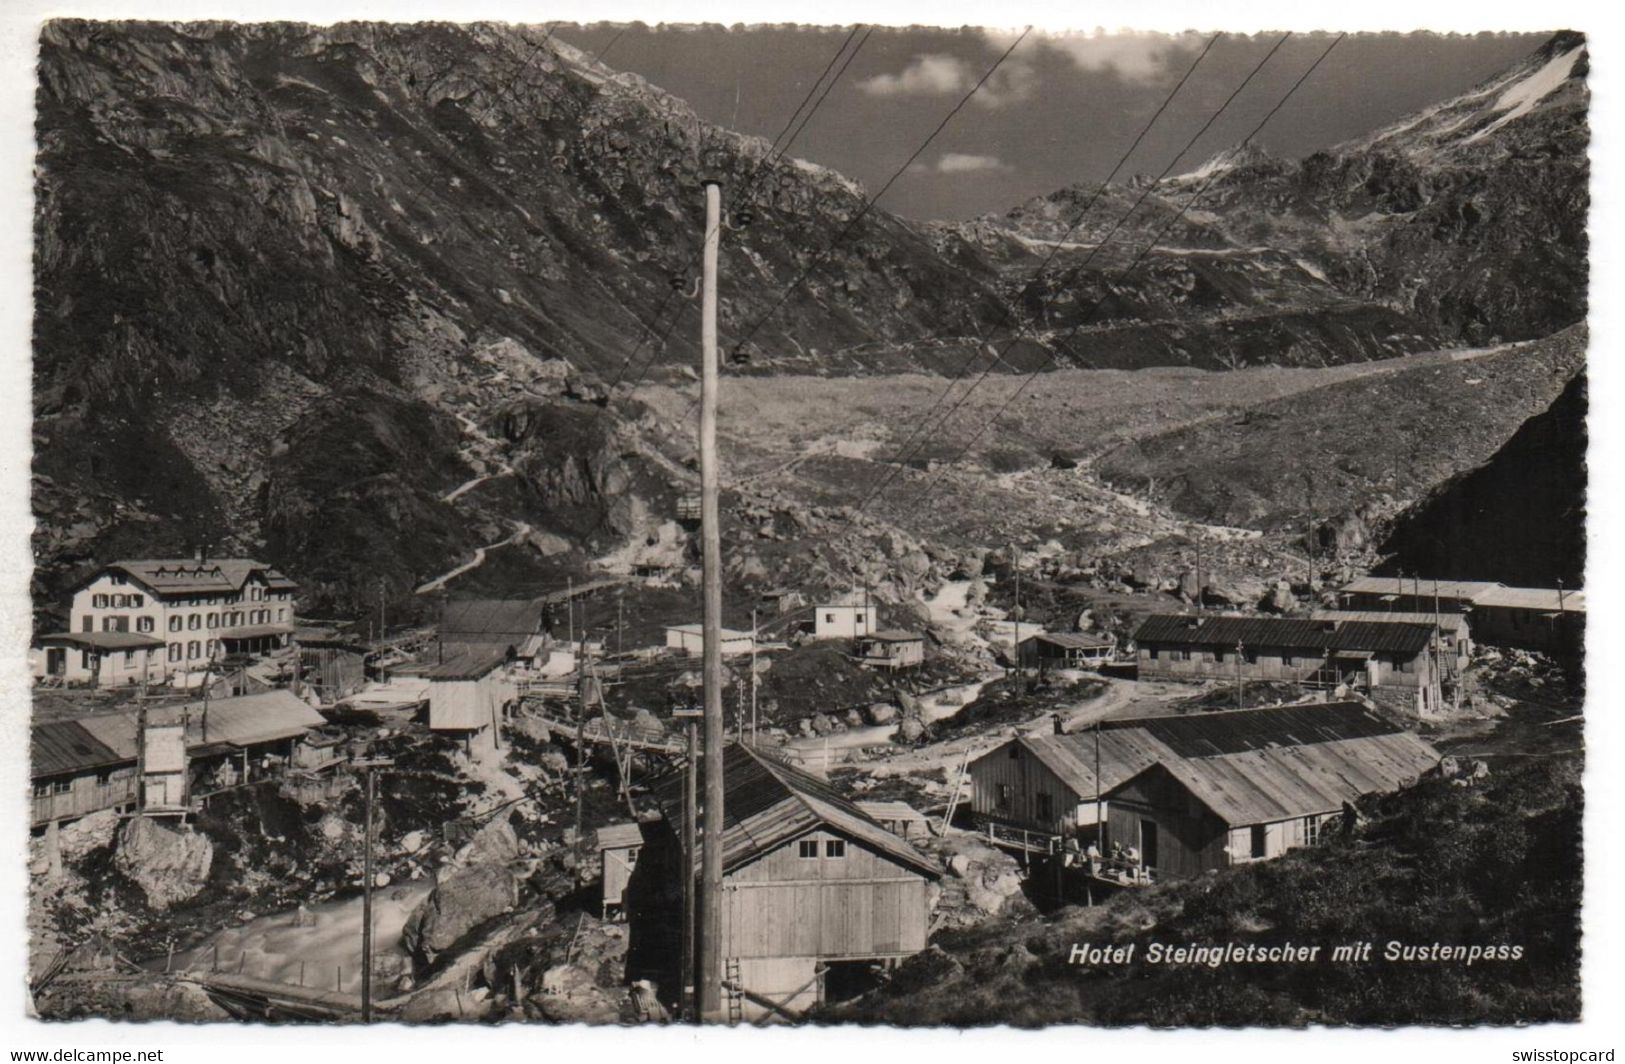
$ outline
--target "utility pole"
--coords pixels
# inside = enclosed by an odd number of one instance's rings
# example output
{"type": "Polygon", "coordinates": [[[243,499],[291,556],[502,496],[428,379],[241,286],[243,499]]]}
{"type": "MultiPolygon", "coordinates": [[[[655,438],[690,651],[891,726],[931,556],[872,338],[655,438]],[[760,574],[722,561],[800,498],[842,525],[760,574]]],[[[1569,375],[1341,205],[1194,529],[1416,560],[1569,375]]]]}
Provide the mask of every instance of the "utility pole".
{"type": "Polygon", "coordinates": [[[577,651],[577,678],[578,714],[576,744],[575,799],[575,838],[574,855],[576,859],[576,883],[581,882],[581,859],[583,851],[584,791],[584,774],[586,757],[585,724],[587,716],[587,698],[585,653],[586,635],[583,631],[577,651]]]}
{"type": "Polygon", "coordinates": [[[624,587],[618,587],[616,593],[616,651],[618,659],[624,652],[623,632],[624,628],[624,587]]]}
{"type": "Polygon", "coordinates": [[[385,578],[381,575],[378,582],[379,594],[379,640],[387,639],[386,585],[385,578]]]}
{"type": "Polygon", "coordinates": [[[718,502],[719,476],[716,438],[719,382],[717,340],[717,279],[720,232],[720,183],[713,178],[705,181],[706,217],[703,250],[702,355],[702,396],[699,439],[700,460],[703,585],[703,663],[705,778],[705,829],[702,841],[702,892],[700,914],[700,978],[699,1013],[702,1021],[722,1020],[722,946],[720,932],[722,909],[722,836],[724,817],[722,668],[721,649],[721,559],[718,502]]]}
{"type": "Polygon", "coordinates": [[[569,642],[573,644],[576,643],[574,625],[573,594],[573,578],[567,578],[567,619],[569,642]]]}
{"type": "Polygon", "coordinates": [[[1019,549],[1013,543],[1011,547],[1014,578],[1014,606],[1013,615],[1015,619],[1013,634],[1013,655],[1016,672],[1016,696],[1021,697],[1024,693],[1024,674],[1020,648],[1020,619],[1021,613],[1020,590],[1020,556],[1019,549]]]}
{"type": "Polygon", "coordinates": [[[1200,533],[1196,533],[1196,581],[1197,585],[1196,598],[1196,607],[1199,613],[1203,611],[1205,602],[1203,572],[1203,548],[1200,533]]]}
{"type": "Polygon", "coordinates": [[[1244,708],[1243,666],[1244,644],[1239,640],[1236,646],[1236,670],[1237,682],[1236,693],[1238,710],[1244,708]]]}
{"type": "Polygon", "coordinates": [[[751,616],[752,622],[752,632],[750,662],[750,700],[751,744],[755,746],[758,739],[758,706],[757,691],[756,656],[758,635],[759,629],[757,615],[757,609],[753,607],[751,616]]]}
{"type": "Polygon", "coordinates": [[[698,1019],[694,1007],[693,992],[696,985],[695,970],[695,945],[696,885],[695,862],[697,839],[696,821],[698,809],[697,792],[698,722],[704,711],[689,707],[673,711],[673,717],[684,721],[687,744],[682,848],[683,870],[682,890],[683,912],[679,998],[682,1017],[692,1020],[698,1019]]]}
{"type": "Polygon", "coordinates": [[[375,769],[392,766],[393,759],[369,759],[355,762],[365,772],[365,798],[362,947],[361,970],[361,996],[362,1002],[361,1023],[367,1024],[372,1022],[373,915],[372,896],[374,886],[373,851],[375,792],[375,769]]]}

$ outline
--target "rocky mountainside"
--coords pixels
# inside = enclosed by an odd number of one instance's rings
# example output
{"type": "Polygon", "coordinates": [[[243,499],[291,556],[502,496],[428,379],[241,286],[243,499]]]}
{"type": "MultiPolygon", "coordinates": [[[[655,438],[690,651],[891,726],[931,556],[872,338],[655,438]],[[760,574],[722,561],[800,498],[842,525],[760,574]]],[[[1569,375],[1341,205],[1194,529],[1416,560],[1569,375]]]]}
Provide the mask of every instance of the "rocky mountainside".
{"type": "Polygon", "coordinates": [[[1275,159],[1257,147],[1223,153],[1189,174],[1105,190],[1038,282],[1027,280],[1038,259],[1062,238],[1097,189],[1078,185],[1018,206],[1004,215],[938,229],[943,244],[966,243],[1005,265],[1015,297],[1051,331],[1079,323],[1099,300],[1101,308],[1063,357],[1067,364],[1125,366],[1186,363],[1211,368],[1266,363],[1308,365],[1446,346],[1538,338],[1585,318],[1588,190],[1586,54],[1583,36],[1565,31],[1526,60],[1465,94],[1370,134],[1299,160],[1275,159]],[[1172,221],[1172,228],[1140,267],[1119,280],[1119,273],[1172,221]],[[1143,192],[1145,199],[1106,248],[1096,246],[1143,192]]]}
{"type": "Polygon", "coordinates": [[[757,344],[805,362],[842,345],[939,330],[973,334],[997,314],[985,266],[941,257],[913,226],[875,210],[833,251],[830,241],[859,211],[863,190],[838,174],[791,159],[763,166],[768,144],[703,124],[686,105],[632,75],[615,73],[537,30],[483,25],[108,25],[61,20],[43,30],[39,68],[35,376],[38,591],[46,597],[80,564],[126,551],[182,551],[199,542],[268,556],[320,589],[311,606],[345,600],[350,577],[383,578],[394,595],[520,526],[583,547],[594,533],[627,535],[627,505],[600,493],[605,484],[655,479],[620,430],[638,409],[605,396],[605,382],[693,360],[698,315],[682,320],[666,345],[642,342],[687,300],[703,215],[702,167],[739,191],[723,258],[725,320],[755,321],[807,266],[811,278],[756,335],[757,344]],[[531,464],[446,506],[442,497],[461,483],[507,464],[527,443],[503,438],[497,415],[518,403],[532,422],[559,421],[545,464],[624,469],[569,485],[531,464]],[[403,526],[420,531],[404,549],[389,548],[403,526]]]}
{"type": "MultiPolygon", "coordinates": [[[[97,559],[195,548],[260,555],[298,577],[316,616],[383,602],[397,620],[425,608],[418,590],[455,571],[460,587],[560,580],[597,558],[665,540],[674,495],[692,478],[682,415],[647,407],[613,384],[640,378],[680,386],[694,357],[697,314],[681,317],[664,345],[649,338],[687,309],[702,219],[701,177],[720,176],[732,209],[722,257],[724,344],[737,345],[760,319],[733,371],[815,378],[902,369],[952,373],[1015,319],[1023,339],[1005,358],[1016,371],[1041,365],[1143,241],[1115,240],[1068,286],[1060,283],[1145,187],[1112,188],[1039,281],[1029,277],[1091,190],[1073,188],[972,225],[914,225],[876,208],[858,219],[864,191],[843,176],[801,160],[769,160],[767,143],[706,125],[682,101],[531,29],[488,25],[98,24],[59,20],[42,31],[38,88],[34,476],[36,601],[49,608],[69,578],[97,559]],[[807,279],[774,311],[789,282],[807,279]]],[[[1539,336],[1584,317],[1585,57],[1579,37],[1559,36],[1538,56],[1472,94],[1299,164],[1250,153],[1213,162],[1214,185],[1141,270],[1109,291],[1101,314],[1058,361],[1081,366],[1328,366],[1501,337],[1539,336]]],[[[1155,186],[1128,228],[1148,238],[1182,207],[1196,176],[1155,186]]]]}

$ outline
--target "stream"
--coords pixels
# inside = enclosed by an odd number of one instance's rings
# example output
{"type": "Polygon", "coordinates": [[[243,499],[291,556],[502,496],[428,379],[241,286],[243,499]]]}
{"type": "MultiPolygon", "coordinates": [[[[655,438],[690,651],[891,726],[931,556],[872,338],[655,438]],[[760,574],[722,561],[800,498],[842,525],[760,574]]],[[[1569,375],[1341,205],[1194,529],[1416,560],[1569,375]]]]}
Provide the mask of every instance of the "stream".
{"type": "MultiPolygon", "coordinates": [[[[217,963],[220,970],[291,984],[359,993],[361,981],[361,942],[363,898],[359,895],[257,917],[237,926],[221,930],[195,948],[173,956],[172,970],[208,970],[217,963]]],[[[401,932],[411,913],[433,888],[433,880],[427,878],[380,888],[373,892],[374,972],[382,980],[411,969],[409,956],[401,945],[401,932]]],[[[148,965],[162,971],[167,960],[159,959],[148,965]]]]}

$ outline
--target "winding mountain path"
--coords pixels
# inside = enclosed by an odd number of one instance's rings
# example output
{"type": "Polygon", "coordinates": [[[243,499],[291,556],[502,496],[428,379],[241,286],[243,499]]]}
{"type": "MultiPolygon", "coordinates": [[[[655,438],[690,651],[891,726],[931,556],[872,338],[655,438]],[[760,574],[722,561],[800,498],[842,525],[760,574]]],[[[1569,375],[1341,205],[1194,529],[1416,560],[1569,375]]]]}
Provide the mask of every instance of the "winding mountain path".
{"type": "Polygon", "coordinates": [[[478,567],[483,564],[489,551],[514,544],[520,541],[531,533],[533,527],[527,522],[515,521],[515,531],[508,537],[477,549],[472,559],[417,587],[414,592],[421,595],[443,588],[448,582],[478,567]]]}

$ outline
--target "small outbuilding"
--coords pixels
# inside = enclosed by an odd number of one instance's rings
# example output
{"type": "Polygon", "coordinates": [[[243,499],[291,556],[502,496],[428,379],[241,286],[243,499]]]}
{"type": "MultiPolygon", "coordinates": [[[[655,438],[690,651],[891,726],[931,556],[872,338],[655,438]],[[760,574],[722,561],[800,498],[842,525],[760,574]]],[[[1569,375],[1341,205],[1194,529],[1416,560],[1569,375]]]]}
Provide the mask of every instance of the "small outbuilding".
{"type": "Polygon", "coordinates": [[[1084,633],[1054,633],[1042,632],[1023,639],[1018,647],[1018,658],[1020,666],[1025,669],[1089,669],[1111,661],[1116,654],[1116,641],[1108,635],[1084,633]]]}
{"type": "Polygon", "coordinates": [[[594,847],[599,856],[601,891],[601,918],[608,920],[613,913],[624,914],[625,893],[644,843],[643,832],[639,823],[632,822],[605,826],[597,831],[594,847]]]}
{"type": "Polygon", "coordinates": [[[924,637],[919,634],[897,629],[890,629],[857,638],[857,653],[861,664],[888,669],[901,669],[921,665],[924,660],[924,637]]]}

